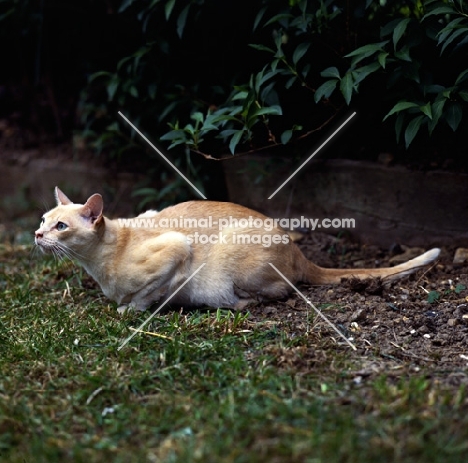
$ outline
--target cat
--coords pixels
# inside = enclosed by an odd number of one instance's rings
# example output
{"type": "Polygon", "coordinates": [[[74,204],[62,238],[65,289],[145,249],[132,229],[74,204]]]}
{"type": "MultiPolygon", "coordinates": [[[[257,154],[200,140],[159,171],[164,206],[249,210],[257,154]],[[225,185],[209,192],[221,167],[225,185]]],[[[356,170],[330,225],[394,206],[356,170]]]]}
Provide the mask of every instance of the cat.
{"type": "Polygon", "coordinates": [[[40,227],[35,233],[35,243],[41,250],[78,261],[97,282],[106,296],[120,304],[119,311],[127,309],[145,310],[155,303],[164,301],[180,289],[170,302],[182,306],[205,306],[241,309],[251,302],[285,297],[292,289],[289,283],[305,282],[313,285],[340,283],[342,278],[360,278],[378,277],[391,280],[407,275],[432,262],[438,257],[440,250],[435,248],[407,262],[394,267],[371,269],[332,269],[319,267],[306,258],[284,230],[275,226],[264,227],[256,226],[273,220],[257,212],[233,203],[208,201],[189,201],[158,211],[151,210],[133,219],[108,219],[103,214],[103,200],[100,194],[94,194],[83,204],[75,204],[56,186],[55,195],[57,206],[43,215],[40,227]],[[222,221],[224,227],[215,226],[222,221]]]}

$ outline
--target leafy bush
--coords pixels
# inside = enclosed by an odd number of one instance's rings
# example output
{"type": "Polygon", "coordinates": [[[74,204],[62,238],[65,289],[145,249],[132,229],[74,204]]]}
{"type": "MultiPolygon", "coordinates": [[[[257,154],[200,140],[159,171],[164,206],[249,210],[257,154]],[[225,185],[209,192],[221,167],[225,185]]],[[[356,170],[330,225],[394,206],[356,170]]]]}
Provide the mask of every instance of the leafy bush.
{"type": "MultiPolygon", "coordinates": [[[[321,72],[322,77],[331,78],[318,88],[315,97],[316,101],[330,97],[338,86],[348,106],[361,85],[374,72],[386,73],[386,89],[392,91],[389,101],[398,100],[383,119],[396,115],[395,127],[397,140],[404,131],[405,145],[409,146],[422,126],[427,126],[430,135],[440,123],[445,122],[454,132],[458,129],[462,120],[464,103],[468,102],[468,69],[463,61],[455,58],[465,55],[468,42],[468,15],[463,12],[463,2],[443,2],[432,0],[423,4],[418,1],[409,6],[404,7],[400,4],[393,6],[392,19],[381,27],[379,37],[381,41],[361,46],[343,57],[351,63],[342,73],[335,67],[331,67],[321,72]],[[440,66],[444,61],[436,58],[451,52],[451,58],[445,61],[449,68],[444,68],[444,74],[440,75],[440,66]]],[[[378,9],[374,7],[374,12],[378,13],[378,9]]]]}
{"type": "MultiPolygon", "coordinates": [[[[217,158],[228,148],[230,154],[284,145],[306,137],[328,123],[347,106],[360,103],[371,88],[382,95],[384,121],[393,120],[397,138],[403,137],[407,148],[421,129],[426,126],[429,134],[445,123],[454,131],[460,130],[468,96],[468,69],[463,59],[468,41],[468,18],[461,1],[413,0],[394,2],[363,0],[350,9],[347,2],[336,0],[290,0],[288,4],[278,0],[259,0],[249,3],[254,13],[248,31],[238,41],[240,47],[250,47],[255,53],[254,62],[246,60],[245,71],[234,78],[216,82],[207,91],[202,70],[199,80],[176,75],[154,64],[155,59],[168,64],[183,44],[200,55],[200,43],[187,44],[197,37],[192,28],[205,28],[212,20],[214,2],[207,0],[181,2],[174,0],[144,2],[140,0],[124,0],[119,12],[137,15],[147,42],[132,55],[122,58],[115,71],[99,72],[90,78],[91,85],[98,81],[106,88],[107,99],[98,106],[93,98],[83,112],[89,135],[97,123],[97,112],[102,117],[114,104],[128,112],[136,123],[145,125],[169,144],[169,148],[183,147],[209,158],[217,158]],[[159,20],[155,28],[155,18],[164,18],[164,24],[159,20]],[[313,101],[321,106],[313,107],[313,101]]],[[[105,126],[107,133],[96,135],[97,146],[109,148],[110,140],[116,152],[125,152],[133,145],[127,140],[118,140],[122,133],[113,113],[107,126],[98,125],[100,132],[105,126]]],[[[380,112],[367,105],[366,111],[380,112]]],[[[196,64],[196,56],[187,66],[196,64]]]]}
{"type": "MultiPolygon", "coordinates": [[[[121,0],[114,16],[120,19],[120,35],[113,34],[106,57],[101,51],[104,45],[96,43],[100,59],[92,51],[91,41],[86,42],[87,52],[79,52],[80,64],[73,67],[77,83],[88,74],[88,84],[80,96],[79,112],[84,134],[95,149],[160,179],[163,187],[173,183],[174,178],[152,150],[141,141],[118,115],[120,110],[154,141],[161,140],[174,150],[172,155],[179,168],[201,179],[199,163],[207,159],[230,158],[234,155],[287,146],[289,155],[302,142],[316,142],[317,132],[352,109],[374,123],[368,135],[382,145],[389,143],[386,133],[394,129],[401,146],[421,147],[428,144],[429,137],[441,146],[448,140],[462,137],[467,125],[468,65],[465,60],[468,42],[468,18],[463,0],[356,0],[222,0],[121,0]]],[[[0,21],[4,31],[20,31],[19,24],[23,24],[29,40],[27,53],[40,63],[40,49],[32,38],[40,36],[36,23],[49,24],[52,12],[59,20],[62,2],[55,0],[39,10],[35,3],[0,0],[0,21]]],[[[85,26],[83,12],[74,27],[74,34],[85,26]]],[[[85,3],[98,7],[113,3],[101,1],[85,3]]],[[[49,37],[47,45],[50,56],[55,42],[49,37]]],[[[168,195],[179,193],[165,190],[168,195]]]]}

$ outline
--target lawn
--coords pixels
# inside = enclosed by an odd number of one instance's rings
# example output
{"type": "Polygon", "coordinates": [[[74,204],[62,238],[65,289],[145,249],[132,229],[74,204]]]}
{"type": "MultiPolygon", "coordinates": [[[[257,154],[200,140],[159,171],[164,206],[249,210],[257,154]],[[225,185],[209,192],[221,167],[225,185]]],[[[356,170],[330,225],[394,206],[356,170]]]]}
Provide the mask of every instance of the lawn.
{"type": "MultiPolygon", "coordinates": [[[[411,337],[402,340],[392,327],[375,328],[375,319],[345,318],[359,306],[367,307],[380,296],[384,305],[385,294],[376,296],[345,289],[355,305],[349,308],[340,294],[326,288],[320,294],[309,288],[307,293],[357,346],[355,352],[328,328],[300,298],[254,307],[242,314],[218,309],[186,311],[176,307],[158,315],[120,351],[119,347],[147,317],[149,313],[118,315],[115,304],[107,300],[84,272],[69,261],[61,262],[31,252],[31,246],[3,244],[0,250],[0,462],[220,462],[324,463],[333,462],[465,462],[468,449],[468,418],[467,371],[462,351],[452,363],[428,351],[424,356],[411,352],[411,337]],[[378,334],[381,328],[388,332],[388,340],[378,334]]],[[[453,302],[464,295],[454,290],[431,305],[441,311],[445,296],[453,302]]],[[[419,294],[414,303],[428,304],[419,294]]]]}

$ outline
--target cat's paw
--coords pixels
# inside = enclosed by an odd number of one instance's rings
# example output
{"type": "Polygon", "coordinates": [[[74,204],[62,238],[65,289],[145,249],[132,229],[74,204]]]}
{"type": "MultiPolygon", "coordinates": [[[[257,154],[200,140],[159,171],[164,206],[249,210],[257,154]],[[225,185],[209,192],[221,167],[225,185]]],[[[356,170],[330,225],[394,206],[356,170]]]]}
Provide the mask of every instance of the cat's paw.
{"type": "Polygon", "coordinates": [[[122,305],[117,308],[117,312],[121,315],[123,315],[129,312],[131,312],[135,310],[135,307],[131,304],[125,304],[123,305],[122,305]]]}
{"type": "Polygon", "coordinates": [[[120,306],[117,308],[117,312],[122,315],[129,312],[141,312],[145,311],[146,307],[141,307],[134,303],[130,303],[128,304],[124,304],[120,306]]]}

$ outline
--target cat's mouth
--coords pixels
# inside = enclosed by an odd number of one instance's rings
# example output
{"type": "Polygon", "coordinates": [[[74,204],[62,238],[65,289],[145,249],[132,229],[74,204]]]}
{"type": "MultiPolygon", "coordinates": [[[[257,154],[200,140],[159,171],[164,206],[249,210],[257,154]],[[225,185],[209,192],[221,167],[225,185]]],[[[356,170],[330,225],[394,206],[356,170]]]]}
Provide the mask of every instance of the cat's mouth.
{"type": "Polygon", "coordinates": [[[57,243],[48,239],[49,238],[41,237],[35,237],[35,245],[44,253],[54,253],[55,250],[60,250],[60,246],[57,246],[57,243]]]}
{"type": "Polygon", "coordinates": [[[41,240],[37,238],[35,238],[35,245],[44,253],[50,253],[52,252],[51,245],[46,243],[41,240]]]}
{"type": "Polygon", "coordinates": [[[60,259],[67,258],[71,259],[80,257],[78,253],[69,248],[65,245],[56,241],[41,236],[39,237],[35,237],[35,244],[43,253],[47,254],[51,254],[60,259]]]}

